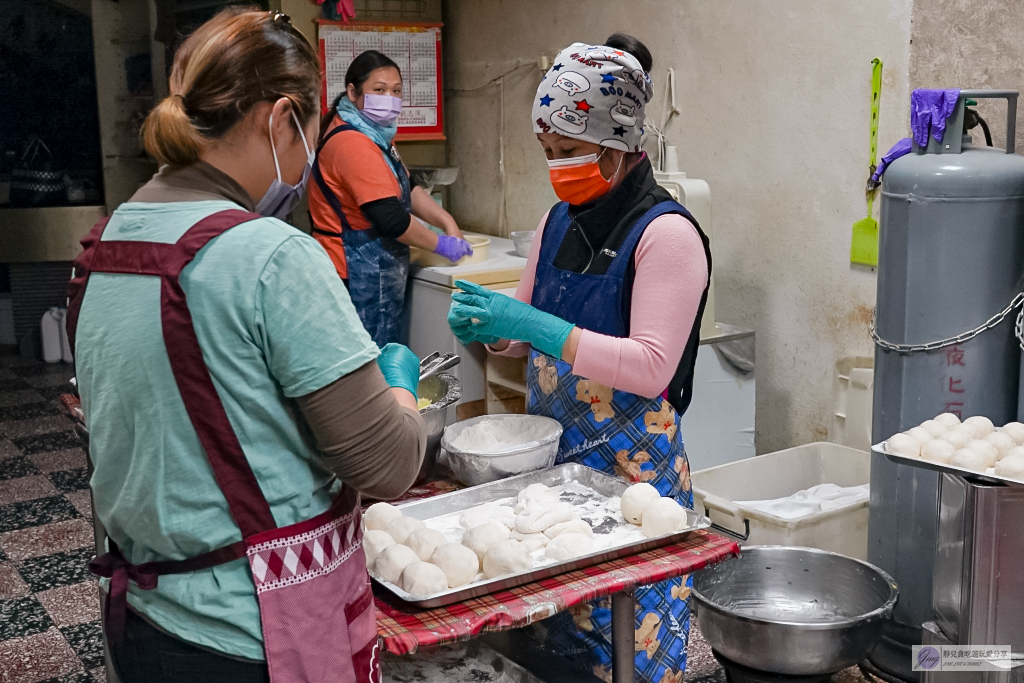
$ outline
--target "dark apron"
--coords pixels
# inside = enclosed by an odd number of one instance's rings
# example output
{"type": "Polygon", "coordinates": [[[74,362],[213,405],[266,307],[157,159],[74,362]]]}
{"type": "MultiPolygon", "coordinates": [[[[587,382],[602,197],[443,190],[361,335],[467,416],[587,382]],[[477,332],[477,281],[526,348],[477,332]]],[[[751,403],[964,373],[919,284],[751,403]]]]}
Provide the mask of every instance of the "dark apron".
{"type": "Polygon", "coordinates": [[[189,229],[176,243],[100,240],[107,218],[100,222],[82,242],[84,250],[75,261],[67,312],[67,334],[73,349],[79,314],[92,271],[161,277],[161,317],[166,350],[179,393],[234,520],[244,540],[189,559],[130,564],[110,539],[108,552],[90,563],[91,572],[110,579],[104,625],[109,639],[118,644],[123,636],[129,579],[144,591],[156,588],[159,576],[202,570],[247,556],[256,589],[268,668],[272,683],[300,683],[344,681],[380,683],[375,613],[364,557],[358,492],[344,486],[327,512],[305,521],[279,528],[235,433],[206,366],[179,276],[203,246],[229,229],[261,216],[240,210],[225,210],[204,218],[189,229]]]}
{"type": "MultiPolygon", "coordinates": [[[[348,275],[347,285],[353,303],[363,325],[378,346],[400,342],[404,312],[405,294],[409,268],[409,247],[394,240],[380,237],[374,229],[353,230],[346,218],[340,201],[325,181],[319,165],[320,151],[332,137],[341,132],[356,130],[352,125],[341,123],[325,135],[318,148],[312,171],[313,177],[325,199],[338,217],[342,229],[340,233],[313,227],[313,233],[327,237],[340,239],[343,245],[348,275]]],[[[411,184],[403,164],[392,146],[392,150],[382,150],[399,183],[403,205],[411,213],[411,184]]]]}
{"type": "MultiPolygon", "coordinates": [[[[532,349],[527,369],[527,412],[554,418],[564,425],[557,462],[577,462],[632,482],[651,482],[663,496],[671,496],[690,509],[693,505],[688,464],[681,434],[679,415],[664,397],[652,399],[613,389],[572,373],[572,365],[532,349]]],[[[677,202],[661,202],[637,220],[604,275],[579,274],[554,267],[554,261],[571,222],[566,203],[553,208],[543,232],[531,305],[590,331],[617,337],[628,337],[628,321],[623,319],[623,282],[635,247],[651,220],[670,212],[693,218],[677,202]]],[[[685,576],[636,589],[636,680],[678,683],[685,669],[690,615],[688,602],[691,580],[685,576]]],[[[606,599],[580,605],[547,621],[546,645],[602,676],[611,671],[612,654],[610,601],[606,599]]]]}

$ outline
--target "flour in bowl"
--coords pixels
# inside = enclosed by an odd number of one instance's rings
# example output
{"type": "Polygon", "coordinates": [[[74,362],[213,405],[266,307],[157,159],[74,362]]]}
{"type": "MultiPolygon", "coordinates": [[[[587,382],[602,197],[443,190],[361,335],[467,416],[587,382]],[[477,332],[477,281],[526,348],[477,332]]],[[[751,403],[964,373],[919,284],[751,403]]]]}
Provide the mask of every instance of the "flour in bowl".
{"type": "Polygon", "coordinates": [[[484,419],[462,430],[451,443],[451,446],[460,451],[494,454],[540,445],[540,441],[551,434],[551,426],[544,421],[530,421],[509,417],[495,417],[484,419]]]}

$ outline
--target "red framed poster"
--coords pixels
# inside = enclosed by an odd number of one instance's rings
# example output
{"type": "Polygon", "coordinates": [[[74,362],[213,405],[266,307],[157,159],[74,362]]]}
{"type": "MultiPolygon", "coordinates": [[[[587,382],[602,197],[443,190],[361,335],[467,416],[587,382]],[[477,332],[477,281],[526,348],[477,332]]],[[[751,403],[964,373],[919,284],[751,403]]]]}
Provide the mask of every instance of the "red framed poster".
{"type": "Polygon", "coordinates": [[[441,24],[427,23],[392,23],[388,24],[361,22],[344,23],[321,19],[319,23],[318,39],[322,72],[322,108],[325,113],[328,106],[345,89],[344,78],[351,61],[359,54],[370,49],[378,50],[392,59],[399,65],[403,78],[403,109],[398,121],[396,141],[445,140],[443,125],[443,102],[441,48],[441,24]]]}

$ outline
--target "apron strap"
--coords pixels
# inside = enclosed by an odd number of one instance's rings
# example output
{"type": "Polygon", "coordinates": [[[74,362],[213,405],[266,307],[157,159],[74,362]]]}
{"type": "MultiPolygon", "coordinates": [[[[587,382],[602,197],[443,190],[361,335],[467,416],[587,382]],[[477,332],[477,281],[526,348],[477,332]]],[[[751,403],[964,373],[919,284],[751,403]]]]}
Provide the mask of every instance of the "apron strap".
{"type": "Polygon", "coordinates": [[[314,227],[313,232],[326,236],[340,237],[346,232],[353,230],[346,218],[340,201],[334,192],[327,184],[320,167],[320,155],[327,142],[340,132],[356,130],[353,126],[343,123],[330,130],[323,138],[318,146],[312,169],[312,175],[321,193],[338,218],[342,229],[341,233],[327,231],[314,227]]]}
{"type": "Polygon", "coordinates": [[[542,242],[538,257],[538,262],[553,265],[559,249],[572,222],[568,212],[569,206],[568,202],[559,202],[550,209],[542,235],[542,242]]]}

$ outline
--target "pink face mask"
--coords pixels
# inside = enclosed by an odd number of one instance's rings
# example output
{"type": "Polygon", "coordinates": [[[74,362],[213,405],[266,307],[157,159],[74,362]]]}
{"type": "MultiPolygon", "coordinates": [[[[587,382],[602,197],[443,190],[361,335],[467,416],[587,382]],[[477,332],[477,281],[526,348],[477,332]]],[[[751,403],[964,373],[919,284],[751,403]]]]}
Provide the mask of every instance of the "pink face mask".
{"type": "Polygon", "coordinates": [[[364,95],[364,105],[361,113],[372,121],[384,125],[388,125],[395,121],[401,113],[402,107],[402,98],[387,95],[369,94],[364,95]]]}

